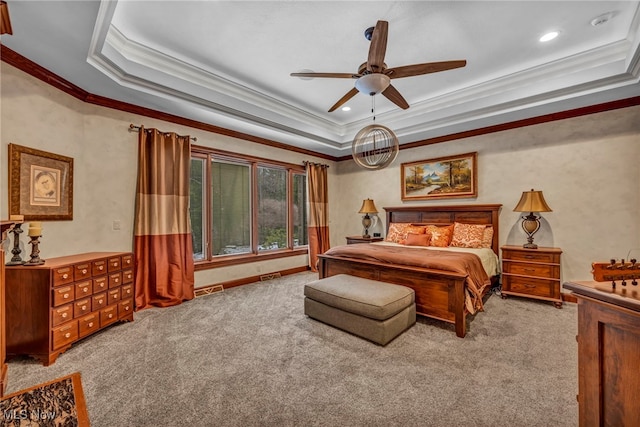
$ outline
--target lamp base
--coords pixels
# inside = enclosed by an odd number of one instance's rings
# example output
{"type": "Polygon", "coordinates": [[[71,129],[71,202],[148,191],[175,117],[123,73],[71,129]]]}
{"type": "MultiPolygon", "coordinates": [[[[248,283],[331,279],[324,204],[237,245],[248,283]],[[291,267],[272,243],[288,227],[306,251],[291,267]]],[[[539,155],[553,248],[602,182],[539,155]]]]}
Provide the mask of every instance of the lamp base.
{"type": "Polygon", "coordinates": [[[538,246],[536,244],[532,243],[527,243],[523,245],[523,248],[532,249],[538,249],[538,246]]]}

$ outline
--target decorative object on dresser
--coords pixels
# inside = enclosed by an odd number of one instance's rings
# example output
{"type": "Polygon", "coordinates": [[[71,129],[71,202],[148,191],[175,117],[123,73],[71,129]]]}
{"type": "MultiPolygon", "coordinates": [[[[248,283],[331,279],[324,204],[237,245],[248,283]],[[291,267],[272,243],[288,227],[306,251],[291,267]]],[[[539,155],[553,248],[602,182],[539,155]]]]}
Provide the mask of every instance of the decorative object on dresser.
{"type": "Polygon", "coordinates": [[[73,158],[14,144],[8,144],[9,156],[9,214],[14,215],[23,215],[25,220],[73,220],[73,158]]]}
{"type": "Polygon", "coordinates": [[[466,198],[477,197],[477,152],[405,163],[401,164],[401,200],[427,200],[451,198],[466,198]]]}
{"type": "Polygon", "coordinates": [[[615,259],[611,259],[609,263],[599,262],[592,263],[592,272],[594,281],[601,282],[611,282],[612,289],[616,288],[616,281],[619,281],[621,286],[626,287],[629,279],[630,286],[637,286],[640,278],[640,265],[634,257],[627,262],[622,258],[619,262],[615,259]]]}
{"type": "Polygon", "coordinates": [[[32,240],[28,243],[32,245],[32,251],[30,255],[30,260],[24,263],[24,265],[29,266],[41,265],[45,263],[45,261],[39,257],[40,250],[39,249],[40,237],[42,237],[42,227],[41,222],[31,222],[29,226],[28,233],[29,238],[32,240]]]}
{"type": "MultiPolygon", "coordinates": [[[[25,262],[20,255],[22,251],[20,248],[20,234],[24,233],[21,227],[24,220],[24,215],[10,215],[10,221],[15,221],[15,224],[11,230],[11,232],[13,235],[13,247],[11,251],[13,255],[10,261],[5,265],[21,265],[25,262]]],[[[4,258],[2,258],[2,262],[4,262],[4,258]]]]}
{"type": "Polygon", "coordinates": [[[540,226],[539,216],[534,215],[534,212],[552,212],[551,208],[547,205],[542,192],[533,190],[523,192],[520,200],[513,211],[516,212],[530,212],[527,216],[522,217],[523,220],[521,224],[524,231],[527,235],[527,243],[523,245],[523,248],[536,249],[537,245],[533,243],[533,235],[539,230],[540,226]]]}
{"type": "Polygon", "coordinates": [[[634,288],[620,286],[613,289],[607,282],[565,282],[563,287],[573,293],[578,299],[578,389],[579,423],[580,427],[595,426],[628,426],[637,425],[640,418],[640,379],[637,362],[640,346],[640,298],[634,288]]]}
{"type": "Polygon", "coordinates": [[[561,249],[542,247],[535,249],[530,249],[517,246],[502,246],[502,287],[501,294],[503,299],[511,295],[552,301],[557,308],[562,308],[562,299],[560,285],[561,249]]]}
{"type": "Polygon", "coordinates": [[[364,199],[361,207],[358,213],[365,214],[362,219],[362,224],[364,229],[363,238],[370,238],[369,231],[370,227],[373,225],[373,221],[369,214],[377,214],[378,212],[372,199],[364,199]]]}
{"type": "Polygon", "coordinates": [[[59,355],[70,347],[73,343],[118,321],[132,321],[134,308],[133,295],[134,289],[133,254],[120,252],[94,252],[48,259],[46,265],[34,266],[6,266],[6,345],[7,357],[22,355],[32,356],[46,365],[53,363],[59,355]]]}
{"type": "Polygon", "coordinates": [[[381,237],[374,237],[352,236],[347,236],[346,239],[346,243],[348,244],[369,243],[382,241],[385,239],[381,237]]]}

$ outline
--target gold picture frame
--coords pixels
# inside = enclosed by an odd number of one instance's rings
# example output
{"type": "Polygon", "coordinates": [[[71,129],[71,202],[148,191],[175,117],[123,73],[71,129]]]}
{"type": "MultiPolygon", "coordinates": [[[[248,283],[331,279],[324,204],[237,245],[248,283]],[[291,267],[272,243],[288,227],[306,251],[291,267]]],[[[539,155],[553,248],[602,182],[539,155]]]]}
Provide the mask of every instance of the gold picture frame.
{"type": "Polygon", "coordinates": [[[477,198],[477,152],[463,154],[405,163],[401,164],[401,184],[402,188],[401,197],[403,201],[418,200],[426,200],[456,198],[477,198]]]}
{"type": "Polygon", "coordinates": [[[23,215],[25,221],[36,220],[73,220],[73,158],[14,144],[9,144],[9,215],[23,215]]]}

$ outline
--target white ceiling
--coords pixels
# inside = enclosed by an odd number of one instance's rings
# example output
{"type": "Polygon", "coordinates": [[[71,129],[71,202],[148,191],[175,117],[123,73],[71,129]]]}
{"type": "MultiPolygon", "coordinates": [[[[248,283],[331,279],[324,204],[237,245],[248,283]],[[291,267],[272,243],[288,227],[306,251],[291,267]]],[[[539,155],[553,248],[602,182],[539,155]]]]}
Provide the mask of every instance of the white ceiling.
{"type": "Polygon", "coordinates": [[[353,87],[354,79],[299,79],[288,74],[301,71],[355,73],[368,56],[369,43],[363,31],[381,19],[390,22],[385,63],[390,67],[427,62],[467,59],[467,67],[391,81],[411,106],[403,111],[382,96],[374,96],[376,123],[391,127],[403,143],[640,95],[640,2],[636,1],[276,1],[52,1],[8,0],[13,35],[3,35],[2,44],[91,93],[231,129],[337,157],[350,155],[351,141],[359,129],[372,123],[372,97],[360,93],[347,102],[352,111],[326,111],[353,87]],[[542,44],[537,38],[552,29],[561,32],[555,40],[542,44]],[[590,21],[607,14],[608,22],[593,26],[590,21]]]}

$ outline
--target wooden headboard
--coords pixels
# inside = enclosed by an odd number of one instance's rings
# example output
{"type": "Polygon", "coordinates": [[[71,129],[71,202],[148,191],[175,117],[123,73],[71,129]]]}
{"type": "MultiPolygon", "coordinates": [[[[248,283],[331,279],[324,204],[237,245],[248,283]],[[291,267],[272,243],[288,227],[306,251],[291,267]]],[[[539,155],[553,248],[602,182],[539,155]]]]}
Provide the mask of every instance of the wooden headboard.
{"type": "Polygon", "coordinates": [[[456,222],[472,224],[485,224],[493,226],[494,232],[492,247],[493,251],[499,256],[499,215],[502,204],[483,204],[481,205],[461,205],[439,206],[416,206],[386,207],[382,208],[386,211],[386,229],[388,232],[390,223],[409,223],[432,224],[447,225],[456,222]]]}

